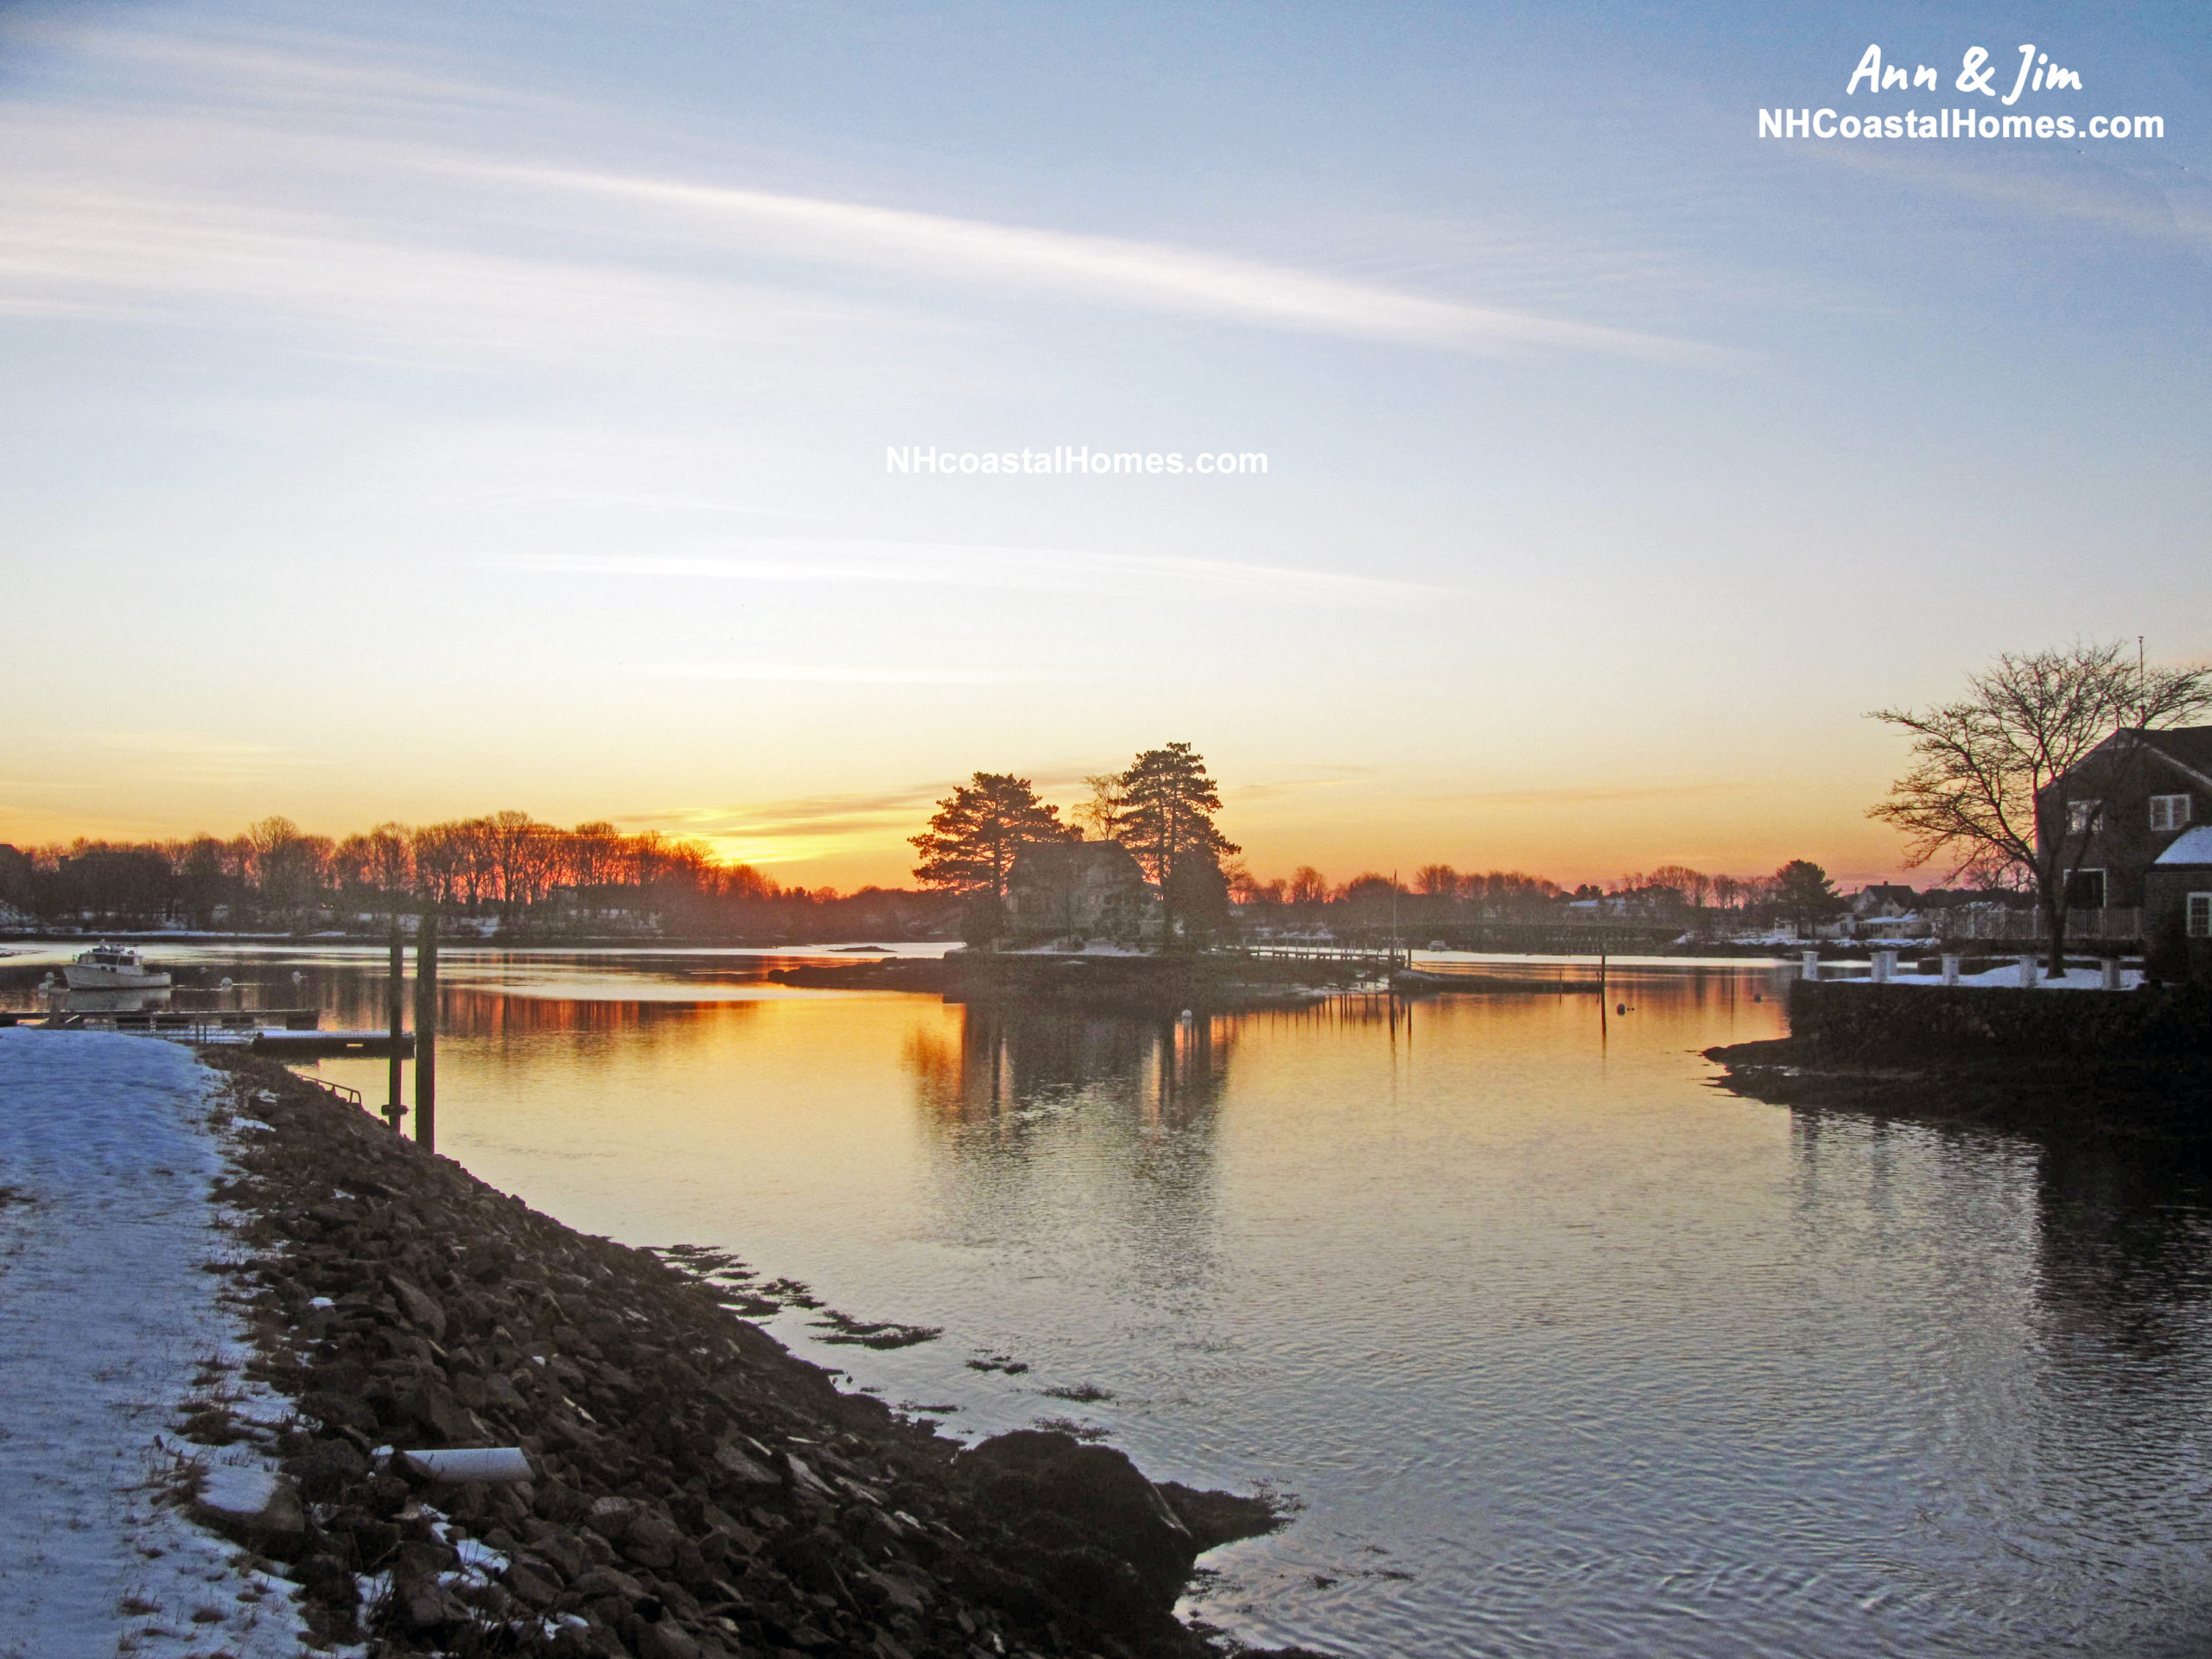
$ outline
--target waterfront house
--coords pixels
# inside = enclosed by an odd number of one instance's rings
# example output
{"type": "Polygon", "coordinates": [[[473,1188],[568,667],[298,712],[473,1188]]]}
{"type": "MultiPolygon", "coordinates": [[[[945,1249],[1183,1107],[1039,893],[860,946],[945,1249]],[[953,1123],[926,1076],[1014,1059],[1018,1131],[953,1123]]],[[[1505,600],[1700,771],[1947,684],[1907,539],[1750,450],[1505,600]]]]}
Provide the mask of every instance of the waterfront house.
{"type": "Polygon", "coordinates": [[[2120,729],[2044,790],[2037,801],[2038,842],[2047,848],[2061,833],[2082,843],[2067,870],[2069,908],[2075,911],[2145,906],[2147,874],[2171,846],[2195,829],[2212,824],[2212,725],[2158,730],[2120,729]]]}
{"type": "Polygon", "coordinates": [[[1017,941],[1103,938],[1132,942],[1160,928],[1157,890],[1145,880],[1141,868],[1125,846],[1114,840],[1031,843],[1021,849],[1007,874],[1007,895],[1010,930],[1017,941]]]}
{"type": "Polygon", "coordinates": [[[2184,831],[2163,849],[2146,874],[2145,902],[2148,925],[2153,926],[2171,911],[2180,911],[2186,937],[2196,940],[2212,939],[2212,825],[2199,825],[2184,831]]]}

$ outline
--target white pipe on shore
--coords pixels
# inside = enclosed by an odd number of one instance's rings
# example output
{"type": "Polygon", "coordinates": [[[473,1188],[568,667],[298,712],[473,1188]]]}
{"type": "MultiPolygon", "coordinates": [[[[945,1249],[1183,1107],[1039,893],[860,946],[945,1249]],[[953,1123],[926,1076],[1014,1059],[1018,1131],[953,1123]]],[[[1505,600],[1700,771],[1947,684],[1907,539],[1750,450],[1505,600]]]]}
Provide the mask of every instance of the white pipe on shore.
{"type": "Polygon", "coordinates": [[[524,1483],[536,1478],[526,1454],[518,1447],[410,1450],[398,1453],[410,1469],[429,1478],[448,1483],[524,1483]]]}

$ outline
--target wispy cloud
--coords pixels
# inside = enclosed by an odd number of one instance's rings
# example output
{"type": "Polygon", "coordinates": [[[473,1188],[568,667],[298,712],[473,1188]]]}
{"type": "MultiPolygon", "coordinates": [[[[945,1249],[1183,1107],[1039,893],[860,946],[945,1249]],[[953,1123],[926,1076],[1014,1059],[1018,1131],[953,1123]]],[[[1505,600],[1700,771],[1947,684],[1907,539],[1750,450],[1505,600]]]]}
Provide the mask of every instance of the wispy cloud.
{"type": "Polygon", "coordinates": [[[964,283],[1034,289],[1099,302],[1299,330],[1463,351],[1552,347],[1681,359],[1703,355],[1700,346],[1664,337],[1465,302],[1432,297],[1301,269],[1161,243],[1071,232],[734,187],[554,168],[455,163],[475,175],[691,218],[740,232],[746,247],[964,283]]]}
{"type": "Polygon", "coordinates": [[[887,314],[832,298],[559,257],[411,245],[364,224],[191,192],[166,196],[130,188],[22,176],[0,177],[0,314],[204,321],[343,330],[350,342],[446,370],[503,366],[528,361],[622,363],[644,352],[656,367],[734,348],[801,362],[807,340],[872,335],[883,346],[887,314]]]}
{"type": "Polygon", "coordinates": [[[940,781],[884,791],[836,793],[736,806],[698,806],[635,816],[622,822],[676,827],[681,833],[702,835],[721,842],[776,842],[794,840],[815,841],[861,835],[879,835],[887,828],[917,824],[937,799],[950,791],[951,782],[940,781]]]}
{"type": "Polygon", "coordinates": [[[2193,247],[2199,254],[2212,255],[2212,188],[2167,168],[2164,178],[2102,169],[2085,180],[2075,168],[2029,162],[1970,164],[1916,155],[1878,155],[1855,145],[1815,144],[1793,153],[1892,181],[1938,190],[2036,218],[2061,220],[2145,240],[2193,247]]]}
{"type": "Polygon", "coordinates": [[[275,747],[230,740],[200,733],[153,730],[89,734],[91,743],[119,757],[133,774],[150,781],[194,783],[244,781],[266,778],[282,768],[324,763],[310,760],[275,747]]]}
{"type": "Polygon", "coordinates": [[[1429,584],[1386,578],[1175,556],[934,543],[792,539],[748,541],[741,550],[721,556],[532,555],[494,562],[498,567],[544,574],[717,581],[837,584],[907,584],[1126,595],[1155,590],[1166,583],[1179,591],[1298,605],[1397,607],[1433,601],[1455,591],[1429,584]]]}
{"type": "Polygon", "coordinates": [[[1433,804],[1445,805],[1537,806],[1596,804],[1721,795],[1740,791],[1748,785],[1740,780],[1681,784],[1665,784],[1630,787],[1582,787],[1512,790],[1461,793],[1429,798],[1433,804]]]}
{"type": "Polygon", "coordinates": [[[978,671],[888,668],[866,664],[835,665],[807,665],[715,663],[690,663],[646,666],[644,672],[676,677],[769,683],[868,685],[961,686],[1007,683],[1032,677],[978,671]]]}

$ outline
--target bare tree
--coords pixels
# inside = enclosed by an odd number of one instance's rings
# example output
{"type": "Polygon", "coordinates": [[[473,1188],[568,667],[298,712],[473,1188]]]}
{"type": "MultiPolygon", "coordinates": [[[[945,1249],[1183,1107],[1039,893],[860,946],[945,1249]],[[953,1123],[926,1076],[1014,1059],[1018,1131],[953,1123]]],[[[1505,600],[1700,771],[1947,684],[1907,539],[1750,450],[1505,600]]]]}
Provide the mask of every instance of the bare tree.
{"type": "Polygon", "coordinates": [[[1078,828],[1095,840],[1111,840],[1121,823],[1126,797],[1126,790],[1122,773],[1109,773],[1086,777],[1084,781],[1090,791],[1090,797],[1070,814],[1078,828]]]}
{"type": "Polygon", "coordinates": [[[1332,888],[1326,879],[1315,867],[1301,865],[1294,871],[1288,880],[1287,897],[1289,903],[1301,906],[1319,904],[1328,899],[1332,888]]]}
{"type": "Polygon", "coordinates": [[[1925,711],[1886,708],[1869,715],[1911,734],[1912,766],[1869,814],[1905,832],[1909,862],[1916,867],[1942,855],[1953,860],[1951,874],[1992,883],[2012,874],[2034,891],[2049,931],[2050,972],[2063,972],[2070,872],[2097,829],[2098,798],[2123,786],[2143,751],[2129,734],[2177,724],[2212,706],[2212,685],[2204,669],[2145,668],[2117,641],[1999,657],[1993,668],[1970,677],[1966,697],[1925,711]],[[2107,745],[2108,765],[2097,770],[2091,795],[2075,774],[2093,753],[2107,745]]]}

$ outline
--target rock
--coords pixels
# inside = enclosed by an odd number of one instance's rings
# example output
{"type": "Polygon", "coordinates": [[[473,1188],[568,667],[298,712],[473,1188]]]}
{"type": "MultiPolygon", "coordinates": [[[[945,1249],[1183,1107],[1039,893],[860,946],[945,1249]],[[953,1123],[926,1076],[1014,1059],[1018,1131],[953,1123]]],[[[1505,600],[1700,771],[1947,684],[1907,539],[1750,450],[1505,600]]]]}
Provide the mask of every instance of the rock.
{"type": "Polygon", "coordinates": [[[1289,1516],[1264,1500],[1216,1491],[1199,1491],[1173,1482],[1158,1483],[1156,1488],[1190,1531],[1200,1553],[1228,1542],[1271,1533],[1287,1524],[1289,1516]]]}
{"type": "Polygon", "coordinates": [[[468,1608],[448,1589],[433,1579],[417,1580],[406,1586],[397,1598],[397,1605],[410,1631],[420,1635],[437,1632],[469,1619],[468,1608]]]}
{"type": "Polygon", "coordinates": [[[569,1587],[573,1593],[588,1601],[608,1596],[619,1598],[626,1604],[634,1604],[647,1595],[644,1586],[634,1578],[615,1567],[595,1565],[575,1579],[569,1587]]]}
{"type": "Polygon", "coordinates": [[[535,1611],[543,1611],[562,1592],[559,1582],[549,1571],[543,1570],[528,1561],[518,1561],[509,1568],[505,1580],[509,1590],[519,1599],[535,1611]]]}
{"type": "Polygon", "coordinates": [[[699,1643],[672,1623],[664,1620],[645,1624],[632,1644],[639,1659],[703,1659],[706,1651],[699,1643]]]}
{"type": "Polygon", "coordinates": [[[671,1525],[648,1512],[634,1516],[620,1547],[626,1558],[658,1573],[669,1571],[674,1565],[682,1535],[671,1525]]]}
{"type": "Polygon", "coordinates": [[[207,1469],[194,1508],[207,1522],[272,1554],[305,1541],[308,1529],[306,1514],[296,1486],[282,1475],[263,1469],[218,1465],[207,1469]]]}
{"type": "Polygon", "coordinates": [[[979,1497],[1020,1529],[1025,1516],[1050,1517],[1094,1547],[1133,1566],[1150,1594],[1170,1605],[1194,1565],[1198,1544],[1159,1491],[1119,1451],[1077,1441],[1065,1433],[1023,1429],[989,1439],[961,1455],[956,1466],[975,1478],[979,1497]]]}
{"type": "Polygon", "coordinates": [[[726,1473],[743,1484],[763,1487],[779,1487],[782,1483],[778,1476],[732,1443],[724,1441],[715,1452],[715,1464],[726,1473]]]}
{"type": "Polygon", "coordinates": [[[363,1480],[369,1472],[368,1460],[353,1443],[339,1438],[317,1441],[300,1458],[296,1472],[303,1496],[312,1502],[333,1497],[348,1485],[363,1480]]]}
{"type": "Polygon", "coordinates": [[[407,1280],[396,1274],[389,1274],[386,1281],[401,1312],[410,1323],[424,1331],[435,1340],[442,1341],[447,1333],[448,1321],[445,1311],[437,1300],[407,1280]]]}
{"type": "Polygon", "coordinates": [[[539,1522],[526,1527],[525,1531],[532,1548],[559,1570],[564,1579],[574,1580],[584,1571],[587,1559],[584,1548],[574,1536],[549,1523],[539,1522]]]}
{"type": "Polygon", "coordinates": [[[607,1496],[595,1500],[588,1510],[587,1520],[591,1529],[613,1545],[620,1548],[638,1516],[638,1506],[632,1499],[615,1496],[607,1496]]]}

